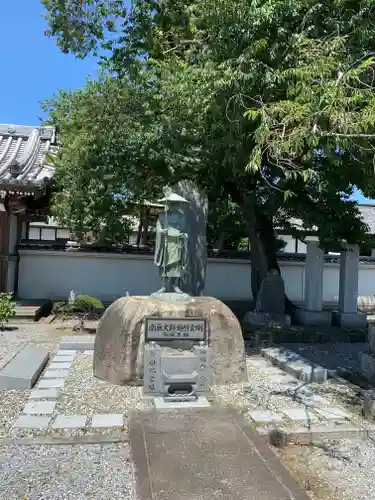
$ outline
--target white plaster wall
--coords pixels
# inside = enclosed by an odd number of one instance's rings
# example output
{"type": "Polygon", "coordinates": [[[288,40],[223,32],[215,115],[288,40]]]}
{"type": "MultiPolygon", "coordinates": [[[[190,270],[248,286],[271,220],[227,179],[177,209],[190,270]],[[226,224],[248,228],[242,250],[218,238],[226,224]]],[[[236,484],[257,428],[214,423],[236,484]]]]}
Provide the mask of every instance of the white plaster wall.
{"type": "Polygon", "coordinates": [[[295,253],[296,248],[296,244],[295,239],[293,236],[289,235],[278,235],[278,237],[286,243],[286,246],[281,250],[284,252],[291,253],[295,253]]]}
{"type": "MultiPolygon", "coordinates": [[[[132,255],[33,250],[21,250],[18,287],[19,299],[39,299],[43,298],[60,299],[68,297],[70,290],[95,296],[104,301],[110,301],[129,292],[132,295],[148,295],[161,287],[157,269],[151,256],[132,255]]],[[[243,260],[209,259],[208,263],[205,295],[222,299],[251,300],[251,268],[249,262],[243,260]]],[[[294,301],[303,301],[305,275],[303,262],[291,262],[281,261],[280,265],[288,296],[294,301]]],[[[323,301],[328,302],[338,302],[339,264],[325,264],[323,283],[323,301]]],[[[359,272],[359,295],[375,295],[375,265],[362,265],[359,272]]]]}
{"type": "Polygon", "coordinates": [[[286,293],[291,301],[299,301],[303,300],[304,292],[304,263],[298,262],[284,262],[282,261],[279,263],[282,276],[284,280],[286,293]]]}

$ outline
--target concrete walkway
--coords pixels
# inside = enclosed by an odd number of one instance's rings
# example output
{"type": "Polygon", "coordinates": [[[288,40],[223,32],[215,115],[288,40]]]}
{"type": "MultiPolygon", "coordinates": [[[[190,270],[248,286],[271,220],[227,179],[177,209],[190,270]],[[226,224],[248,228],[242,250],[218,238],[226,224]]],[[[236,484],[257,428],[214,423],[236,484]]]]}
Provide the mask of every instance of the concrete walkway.
{"type": "Polygon", "coordinates": [[[132,457],[135,465],[137,500],[309,500],[308,494],[296,482],[265,443],[245,422],[240,415],[230,409],[206,409],[135,412],[130,415],[129,427],[132,457]]]}

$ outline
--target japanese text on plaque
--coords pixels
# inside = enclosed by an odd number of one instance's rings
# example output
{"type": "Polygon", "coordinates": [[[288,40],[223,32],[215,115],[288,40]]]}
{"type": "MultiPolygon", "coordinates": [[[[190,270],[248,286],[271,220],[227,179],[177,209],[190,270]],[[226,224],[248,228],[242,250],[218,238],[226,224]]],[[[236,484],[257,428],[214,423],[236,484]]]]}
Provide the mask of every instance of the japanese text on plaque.
{"type": "Polygon", "coordinates": [[[177,339],[185,339],[204,340],[206,331],[205,326],[205,320],[198,318],[181,319],[165,318],[146,318],[146,337],[148,340],[177,339]]]}

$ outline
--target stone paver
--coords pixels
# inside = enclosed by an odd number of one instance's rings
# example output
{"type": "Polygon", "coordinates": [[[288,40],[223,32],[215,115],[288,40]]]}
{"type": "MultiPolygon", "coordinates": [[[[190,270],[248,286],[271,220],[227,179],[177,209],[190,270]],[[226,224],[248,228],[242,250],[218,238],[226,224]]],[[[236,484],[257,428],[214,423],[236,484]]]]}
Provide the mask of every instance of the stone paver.
{"type": "Polygon", "coordinates": [[[350,419],[350,415],[346,412],[339,408],[333,407],[327,407],[325,408],[316,408],[315,411],[322,417],[327,420],[339,420],[350,419]]]}
{"type": "Polygon", "coordinates": [[[52,426],[53,429],[65,429],[84,428],[87,420],[87,416],[81,415],[59,415],[53,423],[52,426]]]}
{"type": "Polygon", "coordinates": [[[252,367],[261,369],[265,368],[269,366],[269,363],[263,358],[250,358],[247,360],[247,364],[252,367]]]}
{"type": "Polygon", "coordinates": [[[42,399],[51,400],[56,400],[58,396],[59,392],[56,388],[51,388],[53,389],[36,389],[31,392],[30,397],[31,400],[44,400],[42,399]]]}
{"type": "Polygon", "coordinates": [[[84,335],[66,336],[61,339],[60,346],[60,352],[69,351],[73,348],[76,350],[89,350],[94,349],[95,335],[84,335]]]}
{"type": "Polygon", "coordinates": [[[48,366],[48,370],[68,370],[71,368],[72,364],[72,362],[70,361],[64,361],[60,362],[54,362],[52,363],[48,366]]]}
{"type": "Polygon", "coordinates": [[[270,411],[255,411],[250,413],[250,416],[252,420],[256,423],[262,424],[273,423],[280,423],[283,421],[283,417],[281,415],[274,413],[270,411]]]}
{"type": "Polygon", "coordinates": [[[23,411],[24,414],[33,415],[41,415],[52,414],[54,410],[56,405],[56,401],[31,401],[26,404],[26,405],[23,411]]]}
{"type": "Polygon", "coordinates": [[[66,378],[69,374],[69,370],[47,370],[43,375],[43,376],[45,379],[49,379],[66,378]]]}
{"type": "Polygon", "coordinates": [[[265,442],[251,428],[238,413],[230,410],[208,409],[138,412],[130,413],[129,432],[133,459],[135,464],[136,486],[136,499],[141,500],[248,500],[252,499],[263,500],[309,500],[308,495],[297,483],[289,472],[285,469],[265,442]]]}
{"type": "Polygon", "coordinates": [[[76,357],[74,354],[69,354],[65,356],[55,356],[52,360],[51,358],[51,363],[73,363],[76,357]]]}
{"type": "Polygon", "coordinates": [[[314,394],[308,395],[302,394],[301,398],[300,399],[302,403],[313,408],[326,407],[330,405],[330,401],[318,395],[314,394]]]}
{"type": "Polygon", "coordinates": [[[63,357],[72,356],[73,358],[76,356],[77,352],[76,350],[60,349],[56,352],[56,357],[60,356],[63,357]]]}
{"type": "Polygon", "coordinates": [[[95,428],[99,428],[122,427],[124,424],[124,418],[123,414],[98,414],[94,416],[93,414],[91,427],[95,428]]]}
{"type": "Polygon", "coordinates": [[[316,421],[317,420],[317,416],[310,410],[306,411],[305,407],[300,409],[299,408],[295,408],[293,409],[289,409],[281,410],[281,412],[285,415],[291,420],[295,422],[306,422],[310,420],[312,421],[316,421]]]}
{"type": "Polygon", "coordinates": [[[17,428],[40,429],[44,429],[48,428],[49,423],[51,419],[51,417],[40,416],[36,416],[22,415],[17,420],[14,425],[17,428]]]}
{"type": "Polygon", "coordinates": [[[270,378],[271,381],[278,383],[287,385],[295,381],[296,380],[293,376],[279,370],[279,372],[274,374],[271,374],[269,378],[270,378]]]}
{"type": "Polygon", "coordinates": [[[267,366],[265,367],[261,367],[261,370],[266,373],[273,375],[279,375],[280,373],[280,369],[278,367],[272,366],[267,366]]]}
{"type": "Polygon", "coordinates": [[[64,386],[64,380],[62,379],[41,379],[38,384],[38,389],[42,389],[47,388],[45,389],[54,388],[63,388],[64,386]]]}

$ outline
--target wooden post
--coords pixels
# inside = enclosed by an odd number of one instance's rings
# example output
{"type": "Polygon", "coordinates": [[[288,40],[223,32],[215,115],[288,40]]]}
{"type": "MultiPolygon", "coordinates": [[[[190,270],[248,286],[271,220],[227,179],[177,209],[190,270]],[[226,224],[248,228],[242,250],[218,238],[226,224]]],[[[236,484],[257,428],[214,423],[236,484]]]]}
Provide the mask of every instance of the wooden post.
{"type": "Polygon", "coordinates": [[[8,267],[9,255],[9,227],[10,217],[8,213],[4,211],[0,211],[0,292],[6,292],[7,290],[8,267]]]}

